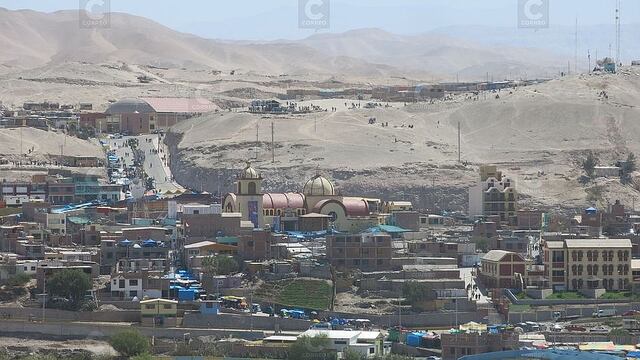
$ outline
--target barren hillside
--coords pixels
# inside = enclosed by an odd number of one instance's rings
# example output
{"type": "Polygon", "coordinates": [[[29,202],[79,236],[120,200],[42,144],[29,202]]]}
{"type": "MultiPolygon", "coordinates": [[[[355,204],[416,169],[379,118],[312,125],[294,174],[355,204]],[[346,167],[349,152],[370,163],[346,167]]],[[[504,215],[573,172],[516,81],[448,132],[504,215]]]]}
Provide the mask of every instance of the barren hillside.
{"type": "Polygon", "coordinates": [[[567,207],[597,201],[604,203],[637,194],[631,185],[623,186],[618,181],[602,180],[583,186],[577,182],[581,173],[579,163],[587,150],[595,150],[604,166],[631,153],[640,151],[640,146],[634,139],[639,136],[640,68],[630,67],[615,75],[584,75],[559,79],[542,84],[480,95],[476,101],[471,95],[460,95],[453,101],[406,105],[399,103],[388,107],[349,109],[343,100],[311,101],[325,108],[337,107],[338,111],[305,115],[265,116],[246,113],[224,113],[190,120],[175,127],[172,140],[180,158],[173,163],[178,180],[195,187],[217,192],[219,176],[221,191],[232,189],[233,169],[239,169],[245,160],[251,159],[267,178],[266,185],[273,190],[299,190],[306,179],[319,169],[334,179],[343,192],[371,195],[379,194],[413,200],[425,207],[462,208],[466,205],[466,188],[475,178],[475,164],[496,163],[515,178],[527,202],[552,206],[560,202],[567,207]],[[470,166],[457,163],[457,123],[461,125],[462,157],[470,166]],[[272,162],[271,131],[273,122],[275,162],[272,162]],[[596,185],[601,196],[597,199],[588,198],[596,185]],[[260,145],[255,149],[256,126],[260,145]],[[368,124],[371,117],[376,117],[376,124],[368,124]],[[600,95],[604,90],[608,98],[600,95]]]}

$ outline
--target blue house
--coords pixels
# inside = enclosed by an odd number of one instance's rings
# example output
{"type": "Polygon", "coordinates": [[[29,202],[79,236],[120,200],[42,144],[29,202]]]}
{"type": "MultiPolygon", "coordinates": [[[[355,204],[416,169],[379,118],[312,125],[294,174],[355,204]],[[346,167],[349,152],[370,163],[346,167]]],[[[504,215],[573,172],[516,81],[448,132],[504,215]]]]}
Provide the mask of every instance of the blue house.
{"type": "Polygon", "coordinates": [[[219,308],[220,302],[216,300],[202,300],[200,306],[200,313],[203,314],[208,314],[217,315],[219,311],[219,308]]]}

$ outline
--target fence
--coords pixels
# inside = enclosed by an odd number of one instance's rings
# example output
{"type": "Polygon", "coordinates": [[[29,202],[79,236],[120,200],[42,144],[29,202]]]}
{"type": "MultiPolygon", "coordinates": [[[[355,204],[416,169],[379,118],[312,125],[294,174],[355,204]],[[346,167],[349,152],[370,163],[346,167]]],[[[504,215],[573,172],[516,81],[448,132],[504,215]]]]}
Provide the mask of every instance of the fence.
{"type": "MultiPolygon", "coordinates": [[[[53,321],[75,321],[98,322],[140,322],[140,310],[109,311],[95,311],[91,312],[69,311],[54,309],[45,309],[45,319],[53,321]]],[[[42,316],[42,309],[29,307],[23,308],[0,308],[0,313],[4,319],[41,320],[42,316]]]]}

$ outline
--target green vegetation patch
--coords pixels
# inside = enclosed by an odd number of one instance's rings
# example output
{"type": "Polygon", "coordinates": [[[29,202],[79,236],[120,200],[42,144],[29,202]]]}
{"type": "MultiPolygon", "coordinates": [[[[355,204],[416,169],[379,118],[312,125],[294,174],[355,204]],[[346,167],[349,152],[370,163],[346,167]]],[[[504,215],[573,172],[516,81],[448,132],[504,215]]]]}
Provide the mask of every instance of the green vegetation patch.
{"type": "Polygon", "coordinates": [[[322,280],[300,279],[292,279],[266,283],[258,290],[255,295],[285,306],[300,307],[321,310],[329,309],[331,303],[332,293],[332,286],[326,281],[322,280]]]}

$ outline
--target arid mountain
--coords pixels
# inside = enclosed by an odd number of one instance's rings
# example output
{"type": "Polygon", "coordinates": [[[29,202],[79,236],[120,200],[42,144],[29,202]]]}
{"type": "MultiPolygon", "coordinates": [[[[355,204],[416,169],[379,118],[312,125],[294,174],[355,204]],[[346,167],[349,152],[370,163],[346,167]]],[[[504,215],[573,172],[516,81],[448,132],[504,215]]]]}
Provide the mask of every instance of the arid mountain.
{"type": "Polygon", "coordinates": [[[13,11],[0,8],[0,73],[69,61],[94,63],[119,62],[174,68],[206,68],[224,71],[236,70],[264,74],[348,74],[352,76],[409,76],[417,81],[437,79],[452,80],[457,76],[463,80],[484,79],[487,72],[496,79],[508,77],[548,77],[556,73],[566,63],[538,49],[509,47],[493,48],[486,45],[477,45],[440,34],[430,34],[410,36],[392,34],[379,29],[364,29],[335,34],[320,34],[298,41],[278,41],[262,43],[218,41],[178,32],[146,18],[122,13],[111,13],[109,27],[86,29],[79,26],[78,11],[71,10],[45,13],[28,10],[13,11]]]}
{"type": "Polygon", "coordinates": [[[359,59],[340,56],[328,57],[308,46],[290,43],[240,44],[210,40],[172,30],[146,18],[120,13],[111,13],[109,26],[105,28],[84,29],[79,26],[78,11],[60,11],[52,13],[44,13],[27,10],[12,11],[0,8],[0,46],[3,50],[0,54],[0,62],[4,68],[3,72],[69,61],[99,63],[120,61],[129,63],[176,68],[208,68],[226,71],[237,69],[243,72],[251,72],[275,74],[288,73],[352,73],[358,75],[374,76],[398,71],[389,66],[372,64],[359,59]]]}
{"type": "Polygon", "coordinates": [[[506,46],[494,47],[476,42],[472,43],[458,38],[435,33],[409,36],[392,34],[379,29],[361,29],[338,34],[318,34],[298,42],[309,46],[329,56],[345,56],[362,59],[371,62],[390,65],[409,70],[420,70],[446,77],[450,80],[457,74],[460,80],[473,80],[484,79],[487,72],[496,79],[512,78],[553,77],[566,63],[558,57],[540,49],[506,46]]]}

